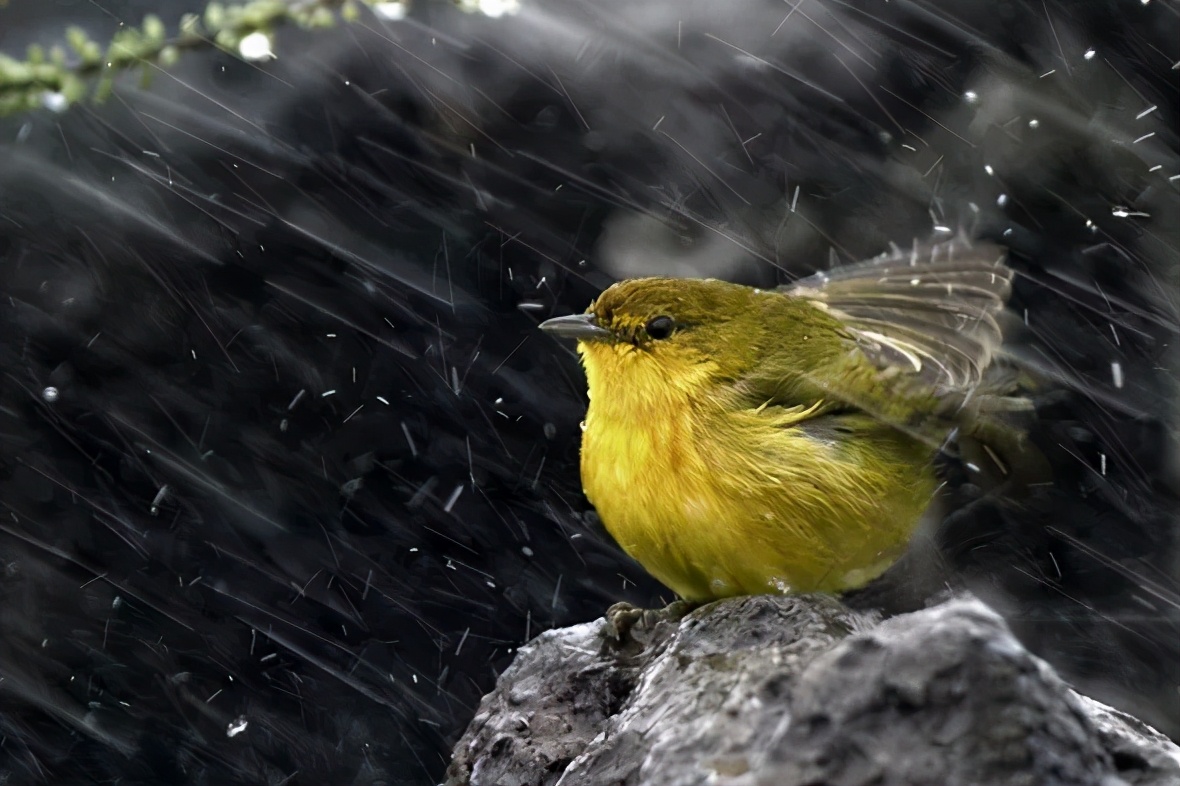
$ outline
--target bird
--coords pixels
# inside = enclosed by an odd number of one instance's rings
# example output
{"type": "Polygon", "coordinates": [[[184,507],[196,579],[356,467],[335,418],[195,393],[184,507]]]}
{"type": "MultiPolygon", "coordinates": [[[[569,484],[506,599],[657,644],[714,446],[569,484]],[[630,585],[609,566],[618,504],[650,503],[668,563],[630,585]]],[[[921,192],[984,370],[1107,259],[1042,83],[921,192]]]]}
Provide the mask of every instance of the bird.
{"type": "Polygon", "coordinates": [[[767,290],[713,279],[650,277],[619,281],[602,292],[584,313],[547,319],[539,328],[559,338],[575,340],[585,373],[589,402],[582,428],[580,467],[583,490],[611,537],[655,578],[687,601],[700,603],[729,596],[772,593],[841,593],[867,585],[901,557],[941,484],[936,459],[958,440],[981,445],[1001,474],[1030,449],[1014,414],[1031,409],[997,359],[1004,338],[999,321],[1015,277],[1002,246],[958,241],[899,249],[875,259],[813,275],[786,286],[767,290]]]}

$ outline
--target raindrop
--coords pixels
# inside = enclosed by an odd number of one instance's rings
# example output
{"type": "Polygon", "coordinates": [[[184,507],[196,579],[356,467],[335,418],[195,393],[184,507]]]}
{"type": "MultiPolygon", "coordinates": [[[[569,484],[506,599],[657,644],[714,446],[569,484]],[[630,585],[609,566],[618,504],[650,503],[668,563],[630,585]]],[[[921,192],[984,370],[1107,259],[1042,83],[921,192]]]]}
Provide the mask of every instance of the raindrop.
{"type": "Polygon", "coordinates": [[[53,112],[58,113],[65,111],[69,104],[69,101],[63,93],[55,91],[46,91],[41,95],[42,105],[47,109],[53,112]]]}
{"type": "Polygon", "coordinates": [[[380,18],[390,21],[395,21],[403,19],[406,15],[407,11],[407,7],[405,3],[399,2],[378,2],[371,6],[372,11],[380,18]]]}
{"type": "Polygon", "coordinates": [[[168,484],[165,484],[160,487],[151,504],[150,511],[151,515],[156,516],[159,514],[160,506],[169,494],[170,488],[168,484]]]}
{"type": "Polygon", "coordinates": [[[239,44],[239,52],[243,58],[249,61],[254,61],[272,59],[276,56],[271,50],[271,41],[267,34],[262,32],[254,32],[244,37],[239,44]]]}

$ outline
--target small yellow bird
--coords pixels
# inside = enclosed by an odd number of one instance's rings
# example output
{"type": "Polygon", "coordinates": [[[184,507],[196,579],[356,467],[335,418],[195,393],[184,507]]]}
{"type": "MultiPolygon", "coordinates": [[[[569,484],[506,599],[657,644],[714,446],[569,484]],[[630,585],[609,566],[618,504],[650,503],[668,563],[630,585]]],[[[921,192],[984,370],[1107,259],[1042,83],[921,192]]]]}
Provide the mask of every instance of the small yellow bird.
{"type": "Polygon", "coordinates": [[[782,289],[762,290],[715,280],[650,278],[621,281],[603,292],[584,314],[550,319],[540,327],[556,336],[577,339],[591,400],[582,430],[581,477],[586,495],[617,542],[659,580],[688,601],[777,592],[838,592],[862,586],[887,569],[903,552],[939,485],[933,459],[951,438],[971,437],[1000,446],[988,452],[1002,468],[1003,450],[1022,441],[998,414],[1028,406],[984,380],[1003,339],[996,320],[1009,294],[1013,276],[999,247],[954,241],[819,274],[782,289]]]}

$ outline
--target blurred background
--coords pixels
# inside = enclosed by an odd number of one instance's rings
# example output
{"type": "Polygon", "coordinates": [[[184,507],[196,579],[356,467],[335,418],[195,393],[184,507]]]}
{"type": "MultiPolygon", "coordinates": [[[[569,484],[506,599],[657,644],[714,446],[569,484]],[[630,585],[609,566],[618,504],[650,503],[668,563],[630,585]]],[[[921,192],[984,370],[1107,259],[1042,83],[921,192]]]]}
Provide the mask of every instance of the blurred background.
{"type": "MultiPolygon", "coordinates": [[[[539,320],[579,310],[616,278],[653,274],[720,277],[766,287],[961,229],[1007,243],[1018,274],[1009,330],[1012,357],[1045,379],[1034,438],[1055,464],[1056,483],[1011,506],[962,479],[950,482],[946,517],[934,535],[944,572],[887,589],[875,601],[892,610],[918,607],[942,586],[972,590],[1003,612],[1021,639],[1083,691],[1180,737],[1180,620],[1176,382],[1180,263],[1180,12],[1169,2],[601,2],[508,0],[462,7],[448,2],[329,4],[318,28],[270,21],[284,4],[254,4],[264,39],[212,38],[216,13],[169,58],[105,70],[110,96],[68,104],[59,86],[35,86],[27,106],[0,119],[0,783],[380,784],[437,782],[454,740],[517,647],[545,629],[593,620],[618,599],[652,607],[672,599],[611,543],[579,491],[577,449],[585,390],[573,351],[536,331],[539,320]]],[[[70,24],[99,44],[157,13],[171,39],[192,2],[10,0],[0,5],[0,53],[23,61],[28,44],[65,45],[70,24]]],[[[15,67],[0,64],[9,95],[15,67]]]]}

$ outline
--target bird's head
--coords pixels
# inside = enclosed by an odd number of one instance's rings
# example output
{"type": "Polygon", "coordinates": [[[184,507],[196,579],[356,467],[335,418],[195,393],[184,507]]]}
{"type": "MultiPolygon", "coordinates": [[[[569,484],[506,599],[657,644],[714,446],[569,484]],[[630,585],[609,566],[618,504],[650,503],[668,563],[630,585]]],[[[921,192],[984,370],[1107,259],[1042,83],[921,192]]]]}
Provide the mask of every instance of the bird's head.
{"type": "Polygon", "coordinates": [[[591,397],[641,396],[655,400],[671,396],[690,397],[716,385],[741,377],[755,362],[765,337],[760,302],[767,294],[745,286],[714,280],[647,278],[622,281],[605,290],[583,314],[553,318],[541,324],[543,330],[559,337],[575,339],[586,370],[591,397]]]}

